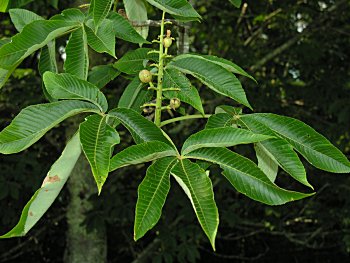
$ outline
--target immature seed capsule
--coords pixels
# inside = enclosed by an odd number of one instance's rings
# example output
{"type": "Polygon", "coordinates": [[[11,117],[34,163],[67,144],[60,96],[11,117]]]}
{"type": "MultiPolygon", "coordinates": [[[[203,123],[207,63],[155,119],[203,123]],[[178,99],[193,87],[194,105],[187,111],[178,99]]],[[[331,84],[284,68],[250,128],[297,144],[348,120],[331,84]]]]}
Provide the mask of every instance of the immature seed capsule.
{"type": "Polygon", "coordinates": [[[174,110],[178,109],[181,105],[181,101],[177,98],[174,98],[170,100],[170,107],[174,110]]]}
{"type": "Polygon", "coordinates": [[[171,37],[165,37],[163,40],[163,45],[165,48],[169,48],[172,44],[172,40],[173,41],[171,37]]]}
{"type": "Polygon", "coordinates": [[[152,81],[152,73],[148,70],[145,69],[139,72],[139,77],[140,81],[144,83],[148,83],[152,81]]]}

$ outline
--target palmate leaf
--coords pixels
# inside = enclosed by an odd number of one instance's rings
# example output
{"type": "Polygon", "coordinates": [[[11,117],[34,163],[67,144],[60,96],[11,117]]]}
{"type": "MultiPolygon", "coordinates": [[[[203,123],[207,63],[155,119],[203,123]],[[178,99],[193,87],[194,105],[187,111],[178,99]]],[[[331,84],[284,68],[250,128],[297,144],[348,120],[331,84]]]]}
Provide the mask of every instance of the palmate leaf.
{"type": "Polygon", "coordinates": [[[100,53],[107,53],[115,58],[115,49],[116,41],[113,29],[112,21],[105,19],[102,23],[100,27],[99,27],[96,32],[94,25],[93,25],[91,20],[88,21],[84,27],[87,35],[87,39],[89,46],[97,52],[100,53]]]}
{"type": "Polygon", "coordinates": [[[29,147],[41,138],[49,130],[64,120],[79,113],[88,112],[99,112],[99,108],[92,103],[80,101],[62,101],[44,104],[34,105],[28,107],[22,110],[5,129],[0,132],[0,153],[7,154],[17,153],[29,147]]]}
{"type": "Polygon", "coordinates": [[[194,55],[189,56],[187,55],[183,56],[179,56],[174,58],[167,66],[167,68],[175,68],[182,72],[182,73],[189,74],[201,81],[204,84],[214,91],[225,96],[229,97],[246,106],[250,108],[251,107],[246,97],[246,95],[239,80],[234,75],[224,68],[216,63],[215,63],[200,56],[194,55]]]}
{"type": "Polygon", "coordinates": [[[151,60],[155,59],[155,57],[151,55],[147,55],[149,54],[147,53],[153,49],[147,48],[138,48],[138,49],[131,51],[128,52],[114,64],[115,68],[116,68],[122,72],[128,74],[136,74],[140,71],[144,69],[149,60],[151,60]]]}
{"type": "Polygon", "coordinates": [[[146,43],[150,43],[140,35],[131,25],[129,21],[119,14],[115,12],[110,12],[108,16],[108,19],[112,21],[113,29],[114,29],[114,33],[116,37],[132,43],[142,44],[146,43]]]}
{"type": "Polygon", "coordinates": [[[24,27],[25,26],[30,23],[37,20],[43,20],[45,19],[35,13],[25,9],[10,9],[9,12],[11,19],[11,20],[18,32],[21,32],[24,27]]]}
{"type": "Polygon", "coordinates": [[[172,156],[176,156],[177,154],[173,147],[168,144],[162,142],[156,141],[152,141],[134,145],[129,147],[112,157],[110,164],[110,171],[113,171],[122,167],[148,162],[165,157],[172,156]]]}
{"type": "Polygon", "coordinates": [[[189,18],[192,20],[199,20],[201,17],[195,10],[188,2],[187,0],[145,0],[148,2],[152,5],[168,13],[173,15],[182,17],[189,18]]]}
{"type": "Polygon", "coordinates": [[[229,147],[240,144],[246,144],[253,143],[273,138],[267,135],[257,134],[246,130],[230,127],[223,127],[221,128],[205,129],[190,136],[184,143],[182,149],[182,154],[185,155],[197,149],[207,147],[229,147]]]}
{"type": "Polygon", "coordinates": [[[312,128],[301,121],[288,117],[272,114],[250,114],[241,116],[241,120],[246,125],[252,129],[258,129],[265,130],[271,133],[272,132],[277,136],[285,140],[290,144],[314,166],[325,171],[337,173],[350,173],[350,162],[343,154],[324,137],[318,133],[312,128]]]}
{"type": "Polygon", "coordinates": [[[43,77],[43,80],[49,95],[56,99],[70,99],[85,100],[90,102],[94,104],[100,108],[101,112],[105,112],[108,108],[108,104],[106,99],[104,95],[97,87],[90,83],[67,73],[57,74],[50,72],[46,72],[43,77]]]}
{"type": "Polygon", "coordinates": [[[271,182],[269,178],[258,168],[254,162],[225,148],[203,148],[192,152],[185,158],[192,158],[218,164],[224,170],[223,174],[238,191],[252,199],[269,205],[280,205],[292,201],[301,199],[313,195],[311,194],[307,194],[286,190],[279,187],[275,184],[271,182]]]}
{"type": "Polygon", "coordinates": [[[148,230],[152,229],[160,219],[161,213],[167,196],[170,189],[170,172],[178,160],[174,157],[165,157],[154,162],[147,170],[146,176],[138,188],[138,197],[135,214],[134,235],[135,241],[144,236],[148,230]]]}
{"type": "Polygon", "coordinates": [[[97,185],[99,194],[101,193],[102,187],[106,180],[109,172],[110,159],[112,151],[112,147],[120,142],[119,136],[115,129],[114,129],[106,123],[106,116],[102,117],[99,115],[92,115],[87,118],[85,122],[81,123],[79,129],[81,145],[85,155],[89,162],[91,167],[91,169],[97,185]]]}
{"type": "MultiPolygon", "coordinates": [[[[147,13],[147,9],[144,0],[123,0],[124,5],[126,13],[127,16],[130,21],[140,22],[144,22],[148,20],[147,13]]],[[[137,27],[135,28],[138,33],[145,39],[147,39],[148,34],[149,30],[149,26],[143,26],[141,27],[137,27]]]]}
{"type": "Polygon", "coordinates": [[[174,98],[178,98],[182,102],[188,103],[196,109],[202,114],[204,115],[204,110],[202,104],[201,99],[198,92],[196,88],[194,88],[189,80],[186,76],[179,71],[175,69],[168,69],[164,71],[163,88],[177,88],[181,91],[164,91],[163,93],[166,98],[170,99],[174,98]]]}
{"type": "Polygon", "coordinates": [[[100,89],[107,85],[109,82],[113,80],[120,75],[120,71],[114,68],[111,64],[106,64],[108,65],[101,65],[93,67],[89,73],[88,77],[88,81],[96,86],[100,89]]]}
{"type": "MultiPolygon", "coordinates": [[[[307,179],[305,169],[301,161],[291,145],[286,141],[280,138],[274,138],[257,143],[255,148],[257,153],[258,161],[258,165],[273,182],[276,178],[278,167],[276,167],[276,163],[285,171],[298,181],[307,186],[312,188],[307,179]]],[[[242,126],[255,133],[264,134],[272,136],[276,135],[261,125],[251,125],[247,126],[240,118],[243,110],[224,105],[216,108],[217,113],[223,111],[226,113],[219,113],[211,116],[208,121],[206,128],[212,127],[225,127],[235,125],[234,123],[238,121],[242,126]]]]}
{"type": "Polygon", "coordinates": [[[23,236],[36,224],[52,204],[57,197],[71,173],[81,153],[79,136],[77,133],[67,144],[60,157],[51,167],[41,187],[33,196],[23,209],[21,217],[17,225],[10,231],[6,234],[0,237],[1,238],[7,238],[23,236]]]}
{"type": "Polygon", "coordinates": [[[97,28],[108,14],[114,1],[112,0],[91,0],[89,13],[92,13],[93,18],[95,27],[97,28]]]}
{"type": "Polygon", "coordinates": [[[182,159],[184,160],[180,160],[172,170],[171,173],[187,195],[191,202],[199,222],[202,228],[209,239],[214,250],[215,250],[215,239],[219,222],[219,218],[218,211],[214,198],[213,187],[210,179],[207,175],[203,169],[202,169],[196,164],[186,159],[182,159]]]}
{"type": "Polygon", "coordinates": [[[34,21],[23,28],[22,32],[17,34],[12,38],[12,42],[4,45],[0,48],[0,68],[6,69],[10,69],[19,63],[28,56],[37,50],[41,48],[54,39],[66,33],[71,30],[78,28],[80,26],[77,22],[72,22],[49,20],[51,21],[43,20],[34,21]]]}
{"type": "Polygon", "coordinates": [[[112,109],[108,114],[109,116],[117,119],[128,129],[136,143],[137,144],[144,143],[142,142],[159,141],[171,145],[172,145],[170,141],[164,136],[162,130],[155,125],[155,124],[139,114],[139,113],[131,109],[123,108],[112,109]]]}
{"type": "Polygon", "coordinates": [[[64,68],[65,72],[75,76],[83,80],[87,80],[88,75],[89,63],[87,37],[83,26],[72,33],[70,37],[67,45],[65,50],[66,52],[66,59],[64,63],[64,68]]]}
{"type": "Polygon", "coordinates": [[[136,111],[140,111],[140,106],[141,106],[145,103],[151,100],[153,95],[153,91],[146,88],[146,84],[141,82],[138,76],[136,76],[129,84],[125,89],[119,100],[118,105],[119,108],[126,108],[133,109],[136,111]]]}

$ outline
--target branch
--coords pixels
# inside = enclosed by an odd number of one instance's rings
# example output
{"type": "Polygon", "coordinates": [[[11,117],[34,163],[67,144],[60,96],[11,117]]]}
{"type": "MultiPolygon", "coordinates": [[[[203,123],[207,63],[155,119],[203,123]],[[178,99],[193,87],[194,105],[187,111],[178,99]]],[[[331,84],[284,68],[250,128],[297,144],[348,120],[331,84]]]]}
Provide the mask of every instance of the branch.
{"type": "Polygon", "coordinates": [[[316,31],[317,26],[321,24],[335,11],[345,3],[348,1],[346,0],[341,0],[336,3],[329,8],[327,8],[329,9],[323,13],[325,14],[321,16],[306,28],[303,31],[303,32],[297,35],[280,46],[268,54],[266,55],[261,59],[254,65],[251,67],[251,71],[253,72],[260,68],[268,62],[276,57],[292,46],[296,43],[303,37],[308,34],[310,34],[316,31]]]}

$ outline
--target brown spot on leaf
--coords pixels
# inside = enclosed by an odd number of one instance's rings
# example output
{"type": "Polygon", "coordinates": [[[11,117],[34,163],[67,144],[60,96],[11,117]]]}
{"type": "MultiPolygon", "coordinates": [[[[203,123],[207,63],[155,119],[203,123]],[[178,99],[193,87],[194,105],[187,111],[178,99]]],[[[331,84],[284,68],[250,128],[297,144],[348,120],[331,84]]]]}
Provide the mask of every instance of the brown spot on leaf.
{"type": "Polygon", "coordinates": [[[29,215],[29,216],[33,216],[33,214],[30,210],[29,215]]]}
{"type": "Polygon", "coordinates": [[[46,185],[46,183],[53,183],[61,181],[61,180],[58,175],[54,175],[56,176],[47,176],[44,180],[42,186],[46,185]]]}

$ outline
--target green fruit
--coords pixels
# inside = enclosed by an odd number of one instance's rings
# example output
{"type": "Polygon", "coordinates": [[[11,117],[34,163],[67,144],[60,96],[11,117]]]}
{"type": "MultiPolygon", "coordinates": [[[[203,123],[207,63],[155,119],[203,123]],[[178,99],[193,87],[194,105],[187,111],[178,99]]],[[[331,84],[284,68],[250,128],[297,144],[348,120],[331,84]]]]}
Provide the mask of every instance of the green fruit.
{"type": "Polygon", "coordinates": [[[139,77],[140,81],[144,83],[148,83],[152,81],[152,73],[148,70],[145,69],[139,72],[139,77]]]}
{"type": "Polygon", "coordinates": [[[172,44],[172,38],[171,37],[167,37],[163,39],[163,45],[165,48],[169,48],[172,44]]]}

